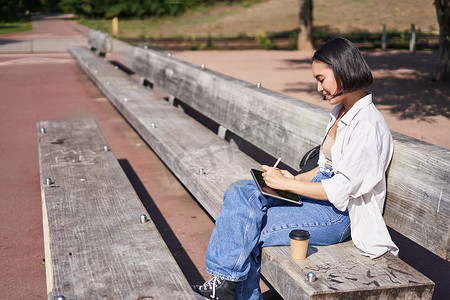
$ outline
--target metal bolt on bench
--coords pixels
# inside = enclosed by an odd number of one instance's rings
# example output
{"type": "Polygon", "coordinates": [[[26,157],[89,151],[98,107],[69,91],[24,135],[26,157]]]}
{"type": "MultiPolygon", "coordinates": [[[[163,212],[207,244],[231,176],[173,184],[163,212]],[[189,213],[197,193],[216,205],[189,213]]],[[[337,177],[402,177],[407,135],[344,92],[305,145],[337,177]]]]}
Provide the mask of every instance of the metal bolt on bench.
{"type": "Polygon", "coordinates": [[[307,278],[309,282],[313,282],[317,280],[317,279],[316,275],[312,272],[310,272],[307,274],[307,278]]]}
{"type": "Polygon", "coordinates": [[[140,217],[140,222],[144,224],[145,223],[148,221],[146,214],[141,214],[140,217]]]}

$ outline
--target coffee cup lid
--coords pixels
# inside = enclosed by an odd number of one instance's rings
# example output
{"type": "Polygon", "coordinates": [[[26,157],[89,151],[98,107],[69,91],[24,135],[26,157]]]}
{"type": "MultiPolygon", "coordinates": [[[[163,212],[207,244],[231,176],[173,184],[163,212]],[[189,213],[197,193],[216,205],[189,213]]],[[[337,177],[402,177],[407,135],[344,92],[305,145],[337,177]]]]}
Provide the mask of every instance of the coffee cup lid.
{"type": "Polygon", "coordinates": [[[290,238],[296,240],[308,240],[310,237],[310,235],[308,231],[304,230],[292,230],[289,235],[290,238]]]}

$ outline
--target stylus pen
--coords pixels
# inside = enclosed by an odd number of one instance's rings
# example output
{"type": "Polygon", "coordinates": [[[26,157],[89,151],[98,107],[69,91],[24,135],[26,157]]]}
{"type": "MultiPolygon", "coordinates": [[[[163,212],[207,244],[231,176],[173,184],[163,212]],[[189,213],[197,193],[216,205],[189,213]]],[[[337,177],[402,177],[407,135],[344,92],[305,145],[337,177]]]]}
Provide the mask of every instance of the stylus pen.
{"type": "Polygon", "coordinates": [[[280,161],[281,161],[281,157],[279,158],[278,159],[274,165],[273,168],[276,168],[280,161]]]}

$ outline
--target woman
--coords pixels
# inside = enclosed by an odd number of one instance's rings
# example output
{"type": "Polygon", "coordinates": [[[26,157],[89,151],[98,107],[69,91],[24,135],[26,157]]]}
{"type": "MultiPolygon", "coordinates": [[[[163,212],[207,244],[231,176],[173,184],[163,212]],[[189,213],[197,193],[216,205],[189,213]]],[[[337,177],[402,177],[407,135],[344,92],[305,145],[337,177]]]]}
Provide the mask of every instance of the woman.
{"type": "Polygon", "coordinates": [[[393,144],[390,131],[382,116],[372,102],[372,96],[364,90],[373,82],[371,71],[358,49],[346,39],[338,38],[324,44],[315,53],[312,59],[312,71],[317,83],[317,89],[330,104],[335,106],[330,114],[330,120],[321,146],[319,167],[306,173],[295,176],[286,171],[263,165],[265,183],[272,188],[290,191],[300,195],[304,201],[302,206],[297,205],[261,195],[252,180],[236,182],[225,191],[222,211],[216,221],[216,227],[211,236],[206,256],[207,271],[215,277],[201,285],[192,286],[195,291],[207,299],[263,299],[259,287],[260,247],[290,244],[289,234],[292,229],[305,229],[311,234],[310,245],[329,245],[343,241],[351,234],[353,242],[367,256],[375,258],[389,251],[397,255],[398,249],[389,236],[382,214],[386,192],[386,181],[385,174],[392,156],[393,144]]]}

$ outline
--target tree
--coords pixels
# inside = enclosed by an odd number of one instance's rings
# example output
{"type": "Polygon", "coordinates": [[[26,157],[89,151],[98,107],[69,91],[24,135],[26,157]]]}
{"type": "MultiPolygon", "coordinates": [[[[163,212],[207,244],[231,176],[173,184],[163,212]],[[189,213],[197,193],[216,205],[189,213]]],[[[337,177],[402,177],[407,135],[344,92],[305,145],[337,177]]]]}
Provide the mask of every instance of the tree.
{"type": "Polygon", "coordinates": [[[43,12],[60,12],[59,5],[60,0],[40,0],[40,10],[43,12]]]}
{"type": "Polygon", "coordinates": [[[435,79],[438,81],[448,81],[450,78],[450,4],[449,0],[435,0],[435,4],[437,16],[438,21],[440,29],[439,46],[439,67],[435,79]]]}
{"type": "Polygon", "coordinates": [[[313,7],[312,0],[301,0],[299,16],[299,31],[297,45],[298,50],[314,50],[312,39],[312,23],[313,7]]]}
{"type": "Polygon", "coordinates": [[[10,22],[17,21],[19,18],[19,14],[22,8],[20,4],[22,3],[16,3],[16,1],[10,0],[0,0],[0,24],[4,22],[10,22]]]}

